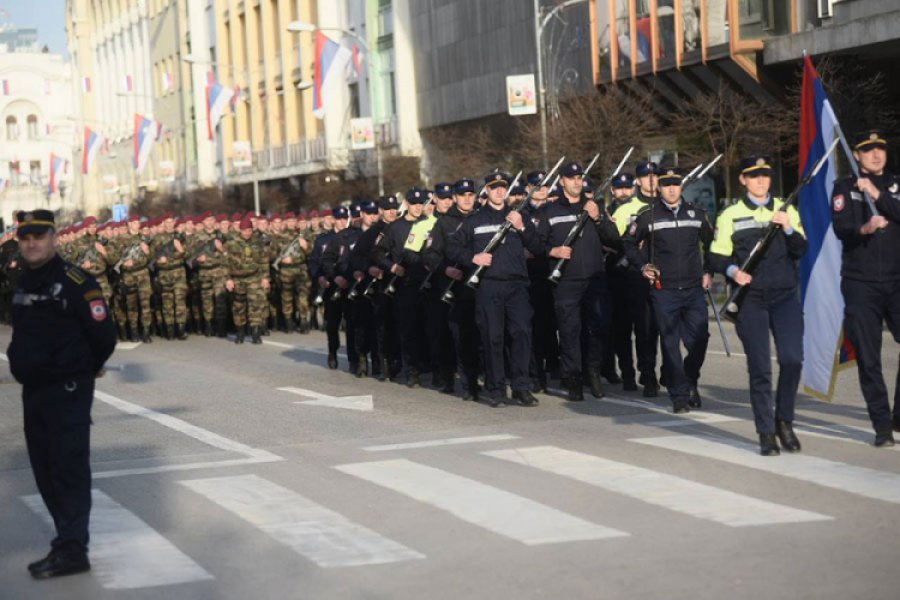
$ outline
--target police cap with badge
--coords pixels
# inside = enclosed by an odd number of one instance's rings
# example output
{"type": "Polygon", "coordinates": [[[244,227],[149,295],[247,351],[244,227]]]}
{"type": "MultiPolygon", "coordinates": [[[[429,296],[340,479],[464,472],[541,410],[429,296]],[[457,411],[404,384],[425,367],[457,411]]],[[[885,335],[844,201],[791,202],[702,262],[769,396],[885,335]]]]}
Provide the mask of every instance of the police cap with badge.
{"type": "Polygon", "coordinates": [[[509,187],[510,179],[509,175],[497,169],[485,176],[484,180],[486,188],[492,188],[500,186],[503,187],[509,187]]]}
{"type": "Polygon", "coordinates": [[[771,177],[774,171],[771,165],[771,159],[766,155],[753,154],[740,160],[740,174],[745,177],[755,177],[766,176],[771,177]]]}
{"type": "Polygon", "coordinates": [[[546,177],[546,172],[538,170],[539,171],[533,171],[528,173],[526,180],[528,184],[533,186],[537,186],[541,185],[543,181],[546,177]]]}
{"type": "Polygon", "coordinates": [[[37,209],[32,211],[21,211],[17,213],[16,218],[18,223],[17,232],[17,237],[22,237],[29,234],[43,235],[49,231],[55,231],[55,218],[53,212],[45,209],[37,209]]]}
{"type": "Polygon", "coordinates": [[[629,173],[620,173],[614,177],[611,183],[611,187],[621,189],[634,187],[634,177],[629,173]]]}
{"type": "Polygon", "coordinates": [[[407,204],[422,204],[426,202],[429,194],[428,191],[417,187],[414,187],[409,189],[406,193],[406,200],[407,204]]]}
{"type": "Polygon", "coordinates": [[[876,148],[886,150],[887,146],[886,136],[883,130],[877,129],[868,129],[854,134],[852,142],[853,149],[857,151],[866,152],[876,148]]]}
{"type": "Polygon", "coordinates": [[[378,198],[377,203],[379,208],[383,210],[395,210],[399,209],[399,204],[395,196],[389,195],[383,195],[378,198]]]}
{"type": "Polygon", "coordinates": [[[467,193],[476,193],[475,184],[474,180],[467,178],[462,178],[455,183],[454,188],[454,194],[461,195],[467,193]]]}
{"type": "Polygon", "coordinates": [[[364,199],[359,204],[359,208],[362,213],[371,215],[378,214],[379,209],[379,205],[375,202],[369,199],[364,199]]]}
{"type": "Polygon", "coordinates": [[[678,186],[682,184],[683,179],[683,175],[679,169],[675,167],[665,167],[659,170],[658,179],[659,186],[678,186]]]}
{"type": "Polygon", "coordinates": [[[444,182],[435,184],[434,194],[437,198],[442,199],[448,199],[453,197],[454,191],[454,185],[450,183],[442,183],[444,182]]]}
{"type": "Polygon", "coordinates": [[[660,170],[658,166],[655,162],[649,161],[647,162],[637,163],[635,170],[636,177],[643,177],[654,174],[658,175],[660,174],[660,170]]]}
{"type": "Polygon", "coordinates": [[[562,177],[566,177],[570,178],[584,175],[583,174],[583,170],[581,166],[576,162],[572,161],[564,165],[560,169],[560,174],[562,177]]]}

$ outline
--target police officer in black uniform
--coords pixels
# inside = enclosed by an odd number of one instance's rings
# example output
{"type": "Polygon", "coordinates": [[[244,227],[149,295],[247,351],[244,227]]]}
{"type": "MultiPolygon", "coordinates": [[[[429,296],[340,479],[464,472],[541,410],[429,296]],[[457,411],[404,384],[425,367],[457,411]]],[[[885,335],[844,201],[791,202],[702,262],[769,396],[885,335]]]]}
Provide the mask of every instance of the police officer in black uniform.
{"type": "Polygon", "coordinates": [[[373,303],[362,295],[369,281],[368,270],[370,265],[369,256],[378,236],[384,226],[381,220],[381,214],[377,203],[368,199],[360,202],[359,207],[361,215],[359,236],[350,251],[348,267],[352,275],[351,286],[344,296],[352,305],[351,313],[354,321],[356,351],[359,358],[359,367],[356,373],[357,377],[364,377],[370,374],[380,378],[382,365],[378,345],[373,303]]]}
{"type": "Polygon", "coordinates": [[[845,303],[845,333],[855,350],[860,384],[874,430],[876,447],[889,447],[895,444],[892,431],[900,431],[900,373],[895,384],[893,413],[882,373],[881,359],[883,322],[885,321],[895,340],[900,342],[900,178],[886,171],[887,157],[887,141],[881,130],[869,130],[857,134],[853,140],[854,157],[859,165],[860,176],[843,179],[835,184],[832,199],[832,219],[834,232],[843,244],[841,288],[845,303]],[[868,194],[879,214],[872,214],[863,195],[868,194]]]}
{"type": "MultiPolygon", "coordinates": [[[[433,195],[434,215],[437,219],[422,249],[422,257],[429,272],[422,286],[422,296],[425,306],[425,331],[428,343],[432,374],[432,387],[446,394],[453,394],[455,390],[455,376],[456,356],[449,324],[450,305],[440,300],[448,281],[444,269],[440,269],[440,259],[436,259],[430,251],[434,244],[438,229],[454,208],[454,183],[441,182],[435,184],[433,195]]],[[[454,224],[459,222],[458,218],[451,220],[454,224]]]]}
{"type": "Polygon", "coordinates": [[[359,367],[359,360],[355,338],[355,325],[352,311],[354,303],[346,298],[346,293],[352,282],[352,270],[350,264],[351,249],[359,236],[361,230],[350,223],[350,210],[346,207],[337,207],[333,212],[335,220],[334,232],[323,249],[321,257],[321,275],[319,279],[319,287],[325,289],[324,297],[326,329],[328,341],[328,366],[332,369],[337,369],[337,352],[340,346],[340,327],[343,320],[345,327],[346,346],[350,372],[356,374],[359,367]]]}
{"type": "Polygon", "coordinates": [[[583,401],[582,346],[586,349],[587,380],[592,393],[597,399],[604,396],[600,373],[603,363],[603,348],[610,324],[610,311],[603,246],[621,247],[621,242],[615,226],[606,213],[595,201],[582,199],[583,171],[579,163],[571,162],[560,168],[563,195],[559,201],[549,205],[542,210],[538,232],[550,260],[567,259],[561,277],[554,291],[554,307],[559,330],[562,375],[567,383],[569,401],[583,401]],[[590,221],[570,247],[562,244],[583,213],[590,221]]]}
{"type": "Polygon", "coordinates": [[[451,236],[448,254],[451,260],[461,265],[485,267],[476,294],[476,323],[481,334],[485,367],[485,386],[489,404],[493,407],[507,404],[504,354],[505,340],[509,339],[509,375],[514,399],[524,406],[536,406],[538,400],[531,394],[528,370],[531,348],[531,331],[532,308],[528,299],[528,273],[526,263],[526,248],[533,255],[540,254],[543,250],[533,224],[519,213],[510,209],[504,202],[509,183],[507,174],[493,172],[485,178],[488,195],[487,205],[463,221],[462,226],[451,236]],[[483,252],[488,243],[507,221],[513,228],[493,253],[483,252]]]}
{"type": "Polygon", "coordinates": [[[89,571],[88,549],[91,500],[91,475],[89,459],[89,430],[95,378],[103,375],[103,365],[115,348],[117,332],[100,287],[92,277],[57,255],[54,216],[46,209],[18,214],[19,227],[17,232],[21,257],[27,267],[14,293],[12,315],[12,339],[7,352],[12,374],[23,386],[24,427],[28,452],[38,489],[56,527],[56,536],[46,557],[28,566],[33,578],[45,578],[89,571]]]}
{"type": "Polygon", "coordinates": [[[778,440],[787,452],[800,452],[801,445],[792,428],[795,400],[800,381],[803,355],[803,316],[800,303],[797,261],[805,254],[808,246],[797,209],[793,205],[782,211],[783,200],[774,198],[769,194],[773,171],[768,156],[752,155],[741,160],[740,182],[746,189],[745,198],[723,210],[716,222],[716,237],[710,248],[710,266],[717,272],[725,274],[737,285],[749,285],[747,293],[736,319],[736,329],[744,347],[750,379],[750,396],[762,456],[780,455],[778,440]],[[773,222],[779,228],[764,258],[752,276],[739,268],[773,222]],[[779,368],[777,388],[773,397],[770,340],[770,329],[774,338],[779,368]]]}
{"type": "Polygon", "coordinates": [[[420,386],[420,361],[421,346],[419,338],[422,329],[423,317],[419,300],[419,289],[426,276],[424,264],[418,251],[407,248],[414,226],[428,219],[424,211],[424,205],[428,197],[428,192],[418,188],[412,188],[406,192],[407,214],[385,229],[384,235],[376,245],[373,255],[375,264],[384,272],[385,281],[393,281],[394,291],[393,300],[403,368],[408,388],[420,386]]]}
{"type": "MultiPolygon", "coordinates": [[[[475,291],[464,285],[465,270],[448,256],[448,245],[450,237],[461,227],[464,220],[476,211],[476,192],[474,180],[463,178],[453,184],[454,203],[437,222],[432,230],[430,242],[423,251],[423,259],[429,270],[433,272],[431,293],[436,294],[439,302],[448,307],[448,324],[455,353],[454,360],[455,370],[459,375],[464,400],[477,400],[479,395],[478,375],[479,351],[478,331],[475,326],[475,291]]],[[[452,380],[445,390],[452,393],[454,389],[452,380]]],[[[440,191],[442,185],[436,185],[436,194],[440,191]]]]}
{"type": "MultiPolygon", "coordinates": [[[[373,245],[368,252],[368,274],[370,278],[367,282],[363,292],[372,303],[376,338],[381,367],[375,376],[379,381],[394,380],[401,368],[401,360],[396,314],[393,298],[381,293],[385,283],[385,272],[379,264],[379,255],[378,246],[388,229],[398,221],[399,203],[395,196],[386,195],[379,197],[377,204],[382,218],[372,229],[375,236],[373,245]]],[[[389,272],[386,277],[391,278],[389,272]]]]}
{"type": "Polygon", "coordinates": [[[711,285],[711,275],[706,271],[704,255],[713,237],[713,230],[703,209],[681,199],[682,174],[676,168],[666,168],[658,178],[662,198],[654,202],[637,217],[623,241],[626,255],[631,265],[639,269],[651,285],[651,301],[659,328],[668,379],[668,390],[674,413],[685,413],[701,405],[697,386],[708,343],[708,315],[704,289],[711,285]],[[688,353],[682,359],[680,347],[683,342],[688,353]]]}

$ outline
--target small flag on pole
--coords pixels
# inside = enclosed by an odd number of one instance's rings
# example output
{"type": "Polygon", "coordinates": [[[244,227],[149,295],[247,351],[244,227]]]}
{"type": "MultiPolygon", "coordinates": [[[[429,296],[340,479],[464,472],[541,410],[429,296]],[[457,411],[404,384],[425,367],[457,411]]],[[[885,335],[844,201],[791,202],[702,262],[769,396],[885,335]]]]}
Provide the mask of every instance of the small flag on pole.
{"type": "Polygon", "coordinates": [[[83,80],[83,89],[84,93],[91,93],[92,89],[91,77],[84,77],[83,80]]]}

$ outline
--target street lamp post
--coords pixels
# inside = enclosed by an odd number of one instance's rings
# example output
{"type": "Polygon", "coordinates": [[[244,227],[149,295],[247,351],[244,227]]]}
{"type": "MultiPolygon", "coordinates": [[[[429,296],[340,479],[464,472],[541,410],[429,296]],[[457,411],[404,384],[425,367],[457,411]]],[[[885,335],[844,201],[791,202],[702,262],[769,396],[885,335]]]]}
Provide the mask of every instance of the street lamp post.
{"type": "MultiPolygon", "coordinates": [[[[360,44],[373,67],[370,71],[371,76],[367,87],[373,124],[380,119],[375,110],[377,103],[375,88],[380,72],[377,54],[372,53],[366,41],[355,32],[342,28],[321,27],[317,25],[300,21],[292,21],[287,25],[287,30],[293,33],[324,31],[332,31],[339,32],[354,39],[360,44]]],[[[379,195],[384,195],[383,161],[380,136],[376,134],[374,142],[379,195]]]]}
{"type": "Polygon", "coordinates": [[[534,5],[536,57],[539,113],[540,111],[542,153],[543,167],[547,169],[547,130],[546,107],[546,90],[544,84],[542,41],[543,32],[549,20],[566,7],[584,2],[587,0],[568,0],[554,7],[542,17],[541,12],[541,0],[533,0],[534,5]]]}

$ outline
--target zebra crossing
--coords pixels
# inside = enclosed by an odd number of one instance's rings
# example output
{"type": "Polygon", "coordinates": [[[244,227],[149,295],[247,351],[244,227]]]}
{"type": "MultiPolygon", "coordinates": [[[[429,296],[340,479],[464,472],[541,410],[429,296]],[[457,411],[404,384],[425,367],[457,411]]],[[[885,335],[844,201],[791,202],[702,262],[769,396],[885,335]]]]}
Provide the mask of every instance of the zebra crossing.
{"type": "MultiPolygon", "coordinates": [[[[613,494],[636,500],[638,510],[659,511],[723,528],[804,527],[842,518],[719,487],[723,483],[687,477],[552,445],[534,445],[525,437],[502,434],[358,448],[364,460],[324,466],[325,476],[339,474],[341,487],[405,498],[402,510],[417,506],[415,519],[441,518],[463,522],[450,533],[461,538],[486,535],[497,537],[496,542],[524,547],[569,544],[611,544],[640,535],[619,523],[616,514],[603,512],[602,494],[613,494]],[[598,499],[590,514],[576,514],[503,488],[476,460],[529,477],[541,486],[566,487],[572,493],[598,499]],[[435,452],[466,456],[465,462],[435,466],[435,452]],[[487,450],[471,445],[488,443],[501,444],[499,449],[487,450]],[[428,448],[424,456],[403,451],[428,448]],[[388,450],[401,455],[384,457],[388,450]]],[[[390,569],[392,565],[428,561],[428,543],[417,544],[414,534],[385,531],[383,522],[356,514],[356,520],[312,498],[302,489],[291,489],[257,474],[203,477],[195,473],[175,481],[200,506],[235,517],[224,524],[228,530],[261,532],[297,559],[323,569],[349,569],[368,566],[390,569]]],[[[96,580],[103,588],[114,590],[167,586],[215,580],[217,564],[208,557],[192,558],[130,510],[100,490],[94,490],[91,554],[96,580]]],[[[740,470],[807,483],[891,505],[900,504],[900,474],[802,454],[768,458],[758,456],[753,445],[727,438],[693,434],[629,439],[627,443],[648,453],[687,454],[697,461],[725,462],[740,470]]],[[[50,526],[50,519],[38,495],[22,496],[22,502],[50,526]]]]}

